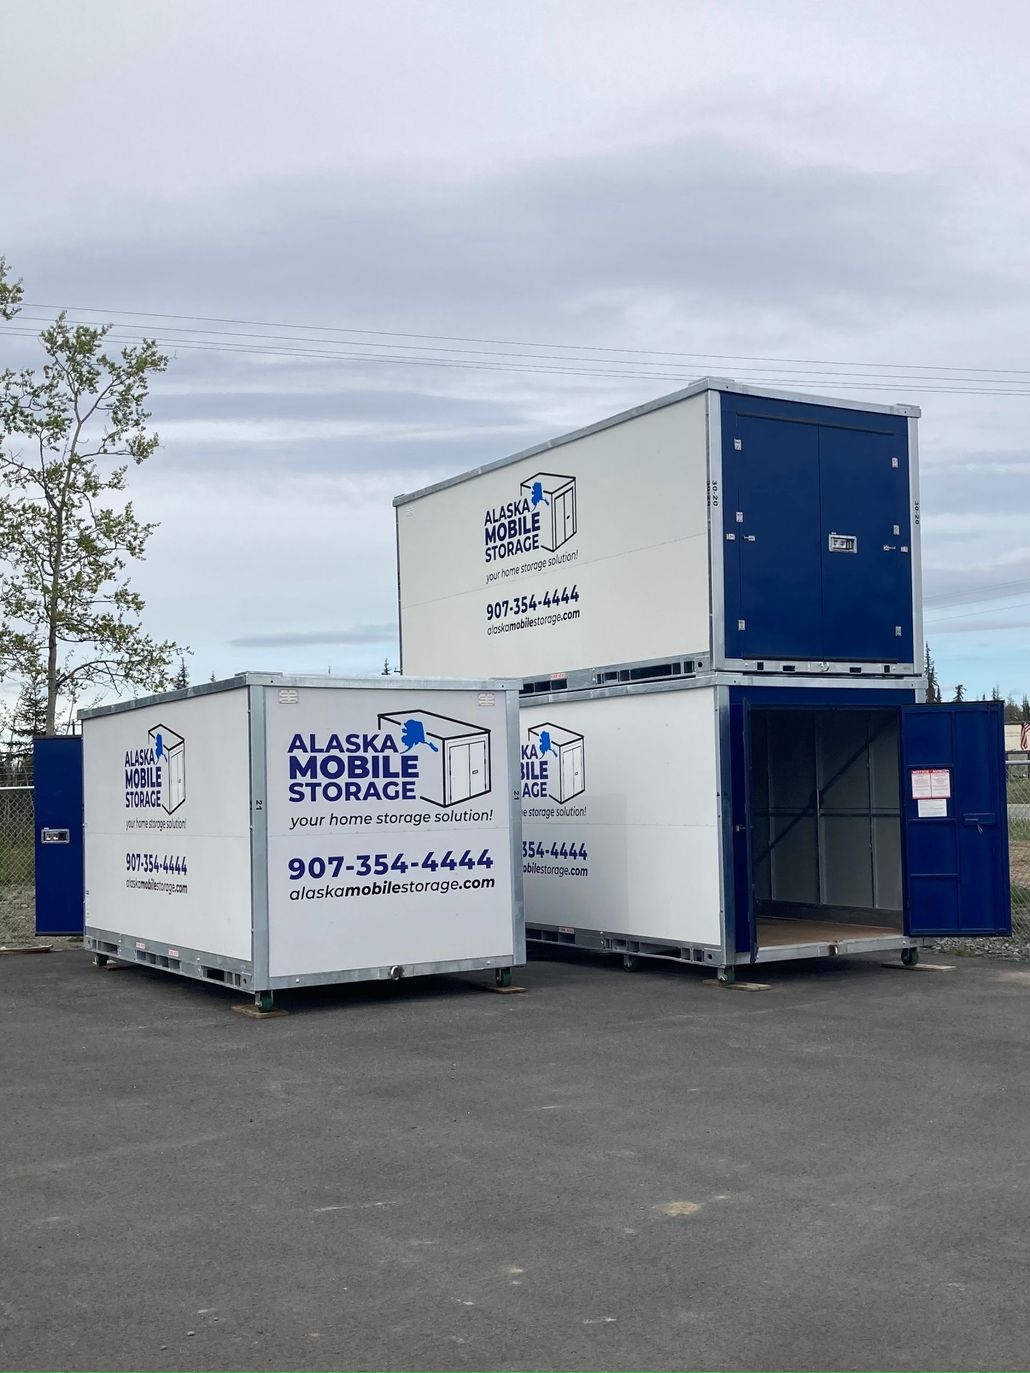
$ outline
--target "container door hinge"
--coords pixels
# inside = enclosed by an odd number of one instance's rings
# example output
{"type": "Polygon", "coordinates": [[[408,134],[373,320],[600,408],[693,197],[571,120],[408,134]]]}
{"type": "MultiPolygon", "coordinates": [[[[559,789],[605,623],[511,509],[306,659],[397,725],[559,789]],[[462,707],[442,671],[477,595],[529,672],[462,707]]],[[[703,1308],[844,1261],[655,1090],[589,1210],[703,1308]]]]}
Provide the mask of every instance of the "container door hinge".
{"type": "Polygon", "coordinates": [[[899,625],[895,625],[895,638],[902,638],[902,627],[899,625]]]}
{"type": "Polygon", "coordinates": [[[899,469],[899,460],[897,456],[892,456],[891,461],[891,465],[893,469],[899,469]]]}
{"type": "Polygon", "coordinates": [[[744,519],[744,515],[742,511],[735,511],[735,520],[737,524],[743,523],[744,519]]]}
{"type": "Polygon", "coordinates": [[[742,441],[739,437],[734,440],[734,451],[742,451],[742,441]]]}
{"type": "Polygon", "coordinates": [[[735,533],[730,532],[725,535],[726,541],[735,541],[736,537],[735,533]]]}
{"type": "Polygon", "coordinates": [[[744,631],[746,628],[746,619],[738,619],[737,624],[738,631],[744,631]]]}

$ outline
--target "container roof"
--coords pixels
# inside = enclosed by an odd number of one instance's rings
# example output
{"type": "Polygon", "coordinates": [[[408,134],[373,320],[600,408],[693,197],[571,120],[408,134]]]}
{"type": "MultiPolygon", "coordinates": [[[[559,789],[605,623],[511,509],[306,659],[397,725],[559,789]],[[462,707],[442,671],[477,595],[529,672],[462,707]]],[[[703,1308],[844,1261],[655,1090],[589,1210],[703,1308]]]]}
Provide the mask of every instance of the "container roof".
{"type": "Polygon", "coordinates": [[[730,378],[706,376],[691,383],[686,387],[584,427],[443,480],[411,493],[403,493],[394,498],[393,505],[398,507],[465,481],[535,456],[545,454],[566,444],[708,391],[727,392],[857,411],[919,418],[922,412],[918,406],[905,403],[880,404],[771,389],[741,384],[730,378]]]}

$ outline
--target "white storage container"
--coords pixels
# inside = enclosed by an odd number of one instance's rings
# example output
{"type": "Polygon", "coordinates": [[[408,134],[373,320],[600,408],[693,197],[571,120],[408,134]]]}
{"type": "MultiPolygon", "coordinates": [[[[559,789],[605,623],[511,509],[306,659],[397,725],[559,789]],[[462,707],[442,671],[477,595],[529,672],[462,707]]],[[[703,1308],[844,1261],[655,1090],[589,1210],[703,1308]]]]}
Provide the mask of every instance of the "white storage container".
{"type": "Polygon", "coordinates": [[[922,667],[916,408],[766,392],[727,380],[708,378],[674,394],[396,499],[402,668],[414,673],[494,673],[529,679],[657,660],[689,660],[690,669],[919,677],[922,667]]]}
{"type": "Polygon", "coordinates": [[[791,958],[896,950],[913,963],[921,938],[947,935],[980,936],[1008,933],[1010,918],[1001,704],[922,706],[912,685],[871,682],[822,687],[796,681],[712,674],[689,681],[576,690],[522,699],[523,855],[527,936],[530,940],[706,964],[730,979],[738,966],[791,958]],[[574,749],[576,783],[565,752],[574,749]]]}
{"type": "Polygon", "coordinates": [[[492,968],[501,982],[525,959],[519,845],[517,693],[512,682],[313,678],[245,673],[235,679],[83,713],[86,910],[85,942],[102,961],[109,956],[251,991],[266,1009],[276,988],[492,968]]]}

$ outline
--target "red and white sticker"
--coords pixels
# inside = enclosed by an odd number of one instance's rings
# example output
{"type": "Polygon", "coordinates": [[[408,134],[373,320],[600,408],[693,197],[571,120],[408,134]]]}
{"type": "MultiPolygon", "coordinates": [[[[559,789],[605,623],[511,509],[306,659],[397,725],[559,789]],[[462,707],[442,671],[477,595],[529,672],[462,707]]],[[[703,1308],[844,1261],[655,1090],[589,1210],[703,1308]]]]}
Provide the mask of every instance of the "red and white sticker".
{"type": "Polygon", "coordinates": [[[948,799],[951,795],[951,774],[950,769],[937,768],[939,769],[915,769],[911,771],[911,779],[912,797],[917,800],[924,799],[948,799]]]}

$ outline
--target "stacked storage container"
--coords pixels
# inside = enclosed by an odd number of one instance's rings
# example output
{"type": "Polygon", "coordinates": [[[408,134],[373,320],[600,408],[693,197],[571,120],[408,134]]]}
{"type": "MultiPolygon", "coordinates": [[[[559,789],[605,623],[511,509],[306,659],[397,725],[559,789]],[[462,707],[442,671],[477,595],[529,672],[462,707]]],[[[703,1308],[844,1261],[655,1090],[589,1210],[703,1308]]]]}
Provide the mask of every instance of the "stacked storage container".
{"type": "Polygon", "coordinates": [[[712,964],[727,978],[738,964],[859,950],[899,949],[909,963],[925,935],[1000,933],[1009,927],[1002,723],[997,705],[923,708],[916,409],[766,393],[722,379],[704,379],[682,391],[396,501],[402,664],[405,673],[510,675],[522,678],[525,902],[529,938],[712,964]]]}

